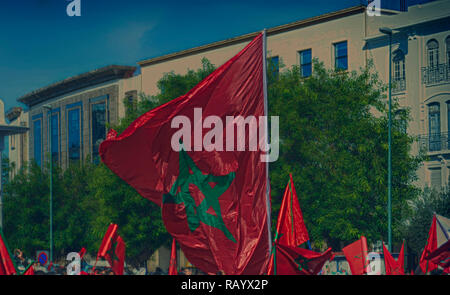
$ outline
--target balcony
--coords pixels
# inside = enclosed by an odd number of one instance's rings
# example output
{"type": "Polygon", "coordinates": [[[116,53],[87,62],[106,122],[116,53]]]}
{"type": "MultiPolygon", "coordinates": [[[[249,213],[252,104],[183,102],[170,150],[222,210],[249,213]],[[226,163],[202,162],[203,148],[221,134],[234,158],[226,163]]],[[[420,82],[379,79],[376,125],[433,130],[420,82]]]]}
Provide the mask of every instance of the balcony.
{"type": "Polygon", "coordinates": [[[440,133],[421,135],[419,137],[419,144],[420,148],[426,151],[431,153],[434,152],[439,152],[446,151],[450,152],[450,132],[442,132],[444,133],[440,133]]]}
{"type": "Polygon", "coordinates": [[[431,85],[450,82],[450,64],[440,64],[434,67],[423,67],[422,70],[422,79],[424,84],[428,86],[431,85]]]}

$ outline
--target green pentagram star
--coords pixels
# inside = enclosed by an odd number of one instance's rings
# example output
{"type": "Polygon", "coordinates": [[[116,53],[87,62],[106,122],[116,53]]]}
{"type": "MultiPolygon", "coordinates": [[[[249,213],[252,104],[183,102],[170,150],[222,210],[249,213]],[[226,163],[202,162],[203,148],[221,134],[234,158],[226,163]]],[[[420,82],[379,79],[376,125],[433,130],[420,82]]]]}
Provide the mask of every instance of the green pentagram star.
{"type": "Polygon", "coordinates": [[[179,174],[169,193],[163,195],[163,203],[167,203],[184,204],[189,228],[192,232],[199,227],[200,222],[220,230],[224,233],[227,238],[236,243],[236,240],[227,228],[222,217],[219,201],[219,197],[228,189],[235,177],[234,171],[224,176],[204,175],[185,151],[182,148],[179,153],[179,174]],[[194,199],[189,192],[189,184],[196,185],[205,197],[197,207],[194,199]],[[215,215],[211,214],[207,212],[211,206],[214,211],[215,215]],[[216,183],[213,188],[210,183],[216,183]]]}

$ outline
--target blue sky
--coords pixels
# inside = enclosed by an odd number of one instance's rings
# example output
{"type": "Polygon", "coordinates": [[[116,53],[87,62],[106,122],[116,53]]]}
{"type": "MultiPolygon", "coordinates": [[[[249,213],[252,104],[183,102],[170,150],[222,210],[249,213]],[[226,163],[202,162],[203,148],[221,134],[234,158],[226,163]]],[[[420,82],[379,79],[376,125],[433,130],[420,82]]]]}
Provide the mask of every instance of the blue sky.
{"type": "Polygon", "coordinates": [[[81,0],[81,17],[69,17],[66,13],[66,7],[72,1],[64,0],[0,0],[0,97],[5,103],[5,110],[20,104],[15,99],[29,92],[74,75],[112,64],[135,65],[137,61],[252,32],[360,4],[361,0],[298,0],[294,1],[234,0],[223,1],[219,0],[198,1],[194,0],[180,1],[108,0],[81,0]]]}

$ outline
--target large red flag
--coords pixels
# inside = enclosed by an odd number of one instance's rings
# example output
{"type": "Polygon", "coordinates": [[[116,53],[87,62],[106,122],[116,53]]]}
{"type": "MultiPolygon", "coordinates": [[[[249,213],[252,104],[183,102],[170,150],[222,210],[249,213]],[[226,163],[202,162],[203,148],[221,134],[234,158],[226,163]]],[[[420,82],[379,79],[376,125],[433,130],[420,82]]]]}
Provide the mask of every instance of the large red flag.
{"type": "Polygon", "coordinates": [[[2,233],[0,228],[0,275],[11,275],[16,274],[16,270],[14,266],[14,264],[12,260],[2,233]]]}
{"type": "Polygon", "coordinates": [[[433,218],[432,223],[430,228],[426,245],[422,253],[419,264],[423,273],[431,272],[432,271],[438,267],[437,265],[430,261],[425,258],[431,253],[437,249],[437,245],[436,224],[436,215],[433,215],[433,218]]]}
{"type": "Polygon", "coordinates": [[[271,261],[274,265],[268,273],[270,275],[274,274],[273,271],[276,265],[276,275],[315,275],[319,273],[326,261],[332,260],[334,256],[330,247],[323,253],[316,252],[302,248],[289,246],[277,243],[275,243],[276,261],[271,261]]]}
{"type": "Polygon", "coordinates": [[[116,275],[123,275],[124,268],[125,254],[125,244],[121,237],[117,233],[118,226],[115,224],[110,224],[100,246],[98,253],[97,258],[105,258],[109,263],[112,269],[116,275]]]}
{"type": "Polygon", "coordinates": [[[369,265],[368,254],[367,241],[365,237],[361,235],[361,238],[355,242],[343,248],[344,254],[349,264],[352,275],[359,275],[366,274],[369,265]]]}
{"type": "Polygon", "coordinates": [[[383,243],[383,252],[385,264],[385,267],[386,275],[405,275],[404,268],[404,244],[402,244],[401,250],[400,250],[398,259],[396,260],[393,258],[391,254],[383,243]]]}
{"type": "MultiPolygon", "coordinates": [[[[256,133],[254,127],[266,122],[259,117],[265,115],[263,77],[263,36],[261,33],[241,51],[187,93],[144,114],[136,120],[120,135],[111,130],[100,146],[100,154],[103,162],[115,173],[137,190],[139,194],[161,206],[163,221],[168,231],[177,241],[190,262],[206,273],[213,274],[221,270],[228,274],[262,274],[266,269],[270,251],[268,180],[267,163],[261,162],[262,150],[251,147],[250,140],[245,140],[246,126],[253,131],[248,136],[254,141],[256,133]],[[234,132],[236,122],[240,120],[248,123],[243,125],[244,130],[234,132]]],[[[265,140],[264,136],[257,141],[265,140]]]]}
{"type": "Polygon", "coordinates": [[[176,241],[177,240],[173,239],[172,244],[171,255],[169,267],[168,274],[171,275],[176,275],[178,274],[177,269],[177,262],[176,245],[176,241]]]}

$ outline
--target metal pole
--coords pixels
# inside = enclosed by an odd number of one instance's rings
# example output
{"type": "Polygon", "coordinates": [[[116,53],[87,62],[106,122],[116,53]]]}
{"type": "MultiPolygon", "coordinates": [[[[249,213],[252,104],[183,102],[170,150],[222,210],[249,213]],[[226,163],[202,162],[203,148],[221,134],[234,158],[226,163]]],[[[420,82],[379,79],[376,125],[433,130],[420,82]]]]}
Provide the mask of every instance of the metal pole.
{"type": "Polygon", "coordinates": [[[52,177],[53,179],[52,170],[52,149],[51,134],[52,120],[51,116],[51,112],[50,111],[49,122],[49,136],[50,166],[50,262],[53,262],[53,211],[52,207],[53,197],[53,188],[52,177]]]}
{"type": "Polygon", "coordinates": [[[389,123],[389,127],[388,143],[389,147],[388,160],[388,249],[391,253],[392,249],[392,209],[391,205],[392,189],[392,143],[391,134],[392,118],[391,114],[392,100],[391,95],[392,87],[391,83],[392,75],[392,68],[391,70],[392,64],[391,59],[392,51],[391,53],[392,41],[392,34],[389,34],[389,123]]]}
{"type": "Polygon", "coordinates": [[[52,171],[52,146],[51,139],[52,115],[52,111],[51,113],[52,108],[50,105],[46,105],[42,107],[46,109],[47,109],[48,115],[47,125],[48,131],[48,146],[50,162],[49,176],[50,180],[50,196],[49,200],[50,228],[50,262],[54,261],[53,260],[53,210],[52,206],[53,200],[53,191],[52,176],[53,178],[52,171]]]}
{"type": "MultiPolygon", "coordinates": [[[[263,55],[263,85],[264,107],[264,114],[266,117],[265,132],[267,153],[269,152],[268,147],[269,138],[268,125],[268,116],[269,118],[268,110],[268,106],[267,83],[267,63],[266,59],[267,55],[267,31],[265,28],[262,33],[263,33],[262,39],[263,55]]],[[[266,168],[266,197],[267,219],[268,234],[269,250],[269,256],[272,251],[271,236],[271,215],[270,192],[269,169],[269,161],[267,157],[266,168]]]]}

